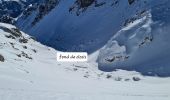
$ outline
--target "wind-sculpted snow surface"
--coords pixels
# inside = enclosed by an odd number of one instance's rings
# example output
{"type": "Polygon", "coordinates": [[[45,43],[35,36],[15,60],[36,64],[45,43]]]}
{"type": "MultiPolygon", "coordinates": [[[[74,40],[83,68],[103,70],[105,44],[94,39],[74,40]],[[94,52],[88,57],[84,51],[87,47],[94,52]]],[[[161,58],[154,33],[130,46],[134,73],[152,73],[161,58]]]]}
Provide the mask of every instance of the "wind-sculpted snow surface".
{"type": "Polygon", "coordinates": [[[170,39],[169,41],[170,36],[169,31],[170,33],[170,18],[169,20],[170,14],[170,1],[169,1],[157,5],[150,8],[149,10],[141,14],[146,14],[141,18],[139,19],[134,21],[125,27],[120,30],[117,34],[113,36],[111,40],[109,40],[105,47],[103,47],[99,54],[98,60],[100,69],[110,71],[116,69],[136,70],[136,71],[140,72],[145,75],[153,75],[165,77],[166,76],[170,76],[170,46],[169,47],[170,39]],[[115,48],[119,48],[122,49],[117,51],[119,52],[115,52],[115,48]]]}

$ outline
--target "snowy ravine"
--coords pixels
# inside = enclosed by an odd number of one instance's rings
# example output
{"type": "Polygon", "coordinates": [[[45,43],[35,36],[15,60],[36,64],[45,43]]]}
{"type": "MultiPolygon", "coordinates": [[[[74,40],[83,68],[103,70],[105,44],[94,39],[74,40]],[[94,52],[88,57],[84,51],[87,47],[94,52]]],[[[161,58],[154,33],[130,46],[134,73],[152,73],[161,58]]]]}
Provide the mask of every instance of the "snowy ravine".
{"type": "Polygon", "coordinates": [[[102,72],[97,69],[97,65],[95,62],[96,57],[98,54],[97,52],[93,54],[89,55],[89,61],[85,63],[61,63],[57,62],[55,56],[57,51],[51,48],[44,46],[39,43],[35,41],[29,36],[21,32],[21,33],[13,26],[6,24],[0,23],[0,54],[5,58],[4,62],[0,62],[0,100],[62,100],[109,100],[113,99],[126,100],[169,100],[170,96],[170,88],[169,86],[170,82],[170,78],[143,77],[143,76],[136,72],[132,72],[120,70],[112,73],[102,72]],[[21,35],[15,35],[19,33],[21,35]],[[24,42],[20,41],[24,39],[24,42]]]}
{"type": "Polygon", "coordinates": [[[51,48],[45,46],[37,42],[31,37],[21,32],[14,26],[8,24],[0,23],[0,55],[4,57],[4,61],[0,62],[0,100],[114,100],[112,99],[121,100],[170,100],[170,78],[145,77],[136,72],[132,71],[126,71],[120,70],[113,72],[105,72],[99,71],[95,62],[97,58],[98,52],[89,55],[89,61],[82,63],[61,63],[57,62],[55,56],[57,51],[51,48]]]}
{"type": "MultiPolygon", "coordinates": [[[[133,71],[137,71],[144,75],[148,75],[166,77],[170,76],[170,52],[169,54],[170,48],[169,44],[170,42],[169,38],[170,12],[170,0],[94,0],[88,0],[92,2],[85,6],[80,3],[76,3],[80,0],[51,0],[54,1],[58,1],[53,9],[48,10],[38,9],[34,10],[27,15],[23,15],[19,17],[16,24],[20,29],[29,34],[36,37],[38,41],[42,43],[52,47],[58,50],[65,51],[84,51],[90,54],[99,51],[99,55],[97,60],[99,69],[105,71],[112,71],[117,69],[121,69],[133,71]]],[[[48,4],[42,7],[43,9],[49,6],[48,4]]]]}

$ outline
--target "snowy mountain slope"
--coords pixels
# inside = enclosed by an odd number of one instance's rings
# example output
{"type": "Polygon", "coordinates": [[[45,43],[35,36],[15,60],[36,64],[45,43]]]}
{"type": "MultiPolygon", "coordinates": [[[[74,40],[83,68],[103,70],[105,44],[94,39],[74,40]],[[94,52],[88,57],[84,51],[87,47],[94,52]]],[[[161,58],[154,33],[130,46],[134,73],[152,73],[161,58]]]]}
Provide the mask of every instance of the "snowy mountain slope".
{"type": "MultiPolygon", "coordinates": [[[[74,12],[74,10],[69,12],[69,10],[74,4],[75,0],[61,0],[59,4],[47,15],[38,23],[34,26],[31,25],[32,19],[34,17],[34,13],[30,16],[26,18],[27,19],[21,17],[18,21],[18,22],[17,26],[21,29],[36,37],[40,41],[57,49],[65,51],[87,51],[91,53],[100,48],[108,41],[113,34],[115,32],[119,30],[121,25],[125,19],[124,18],[125,11],[121,12],[117,12],[117,10],[127,9],[129,6],[128,1],[120,0],[118,4],[112,5],[115,2],[111,0],[105,0],[106,4],[102,6],[97,7],[93,4],[86,9],[87,10],[83,12],[78,16],[77,17],[77,12],[76,7],[74,12]],[[119,18],[115,20],[113,18],[119,18]],[[103,20],[103,19],[107,19],[108,20],[103,20]],[[48,24],[49,22],[50,20],[50,24],[48,24]]],[[[103,2],[102,0],[98,2],[100,3],[103,2]]],[[[134,11],[130,13],[134,13],[136,11],[134,11]]],[[[127,14],[128,17],[131,14],[127,14]]]]}
{"type": "Polygon", "coordinates": [[[169,32],[170,18],[169,20],[170,14],[170,2],[169,1],[165,2],[161,2],[161,4],[151,7],[149,10],[142,13],[142,17],[136,20],[134,15],[134,20],[128,25],[123,28],[112,37],[105,46],[100,52],[98,59],[99,64],[99,68],[103,70],[113,70],[119,68],[129,70],[135,70],[145,75],[156,75],[164,77],[170,75],[170,62],[169,64],[170,56],[170,51],[169,53],[170,48],[169,43],[170,43],[169,38],[170,37],[169,32]]]}
{"type": "MultiPolygon", "coordinates": [[[[35,75],[39,73],[41,75],[48,72],[48,68],[56,68],[56,70],[54,70],[54,73],[57,69],[60,72],[60,70],[65,72],[77,73],[81,74],[80,77],[99,79],[101,79],[106,78],[116,80],[120,77],[122,81],[126,79],[130,81],[133,81],[133,77],[138,77],[142,79],[142,77],[139,73],[135,72],[129,72],[118,70],[120,71],[114,72],[105,72],[99,71],[97,67],[97,63],[95,61],[97,58],[98,52],[97,52],[93,54],[89,55],[89,61],[87,62],[82,63],[74,62],[76,63],[57,62],[56,59],[56,52],[60,52],[53,49],[43,45],[35,41],[33,37],[31,37],[20,31],[14,26],[8,24],[0,23],[1,40],[0,41],[0,54],[4,59],[5,60],[1,61],[0,65],[2,69],[0,69],[6,73],[3,74],[16,77],[12,75],[16,73],[20,74],[18,73],[22,74],[18,76],[20,76],[29,75],[31,72],[31,75],[35,75]],[[116,75],[117,72],[121,74],[116,75]],[[42,69],[40,68],[44,68],[44,70],[42,69]],[[40,71],[41,71],[43,72],[39,72],[40,71]]],[[[46,74],[42,77],[46,77],[49,75],[47,74],[46,74]]]]}
{"type": "Polygon", "coordinates": [[[140,73],[134,72],[120,70],[115,72],[102,72],[97,69],[97,65],[95,62],[96,57],[98,54],[97,52],[89,56],[89,61],[82,63],[65,63],[57,62],[55,56],[57,51],[51,48],[45,46],[35,41],[31,37],[20,31],[14,26],[8,24],[0,23],[0,55],[4,57],[4,61],[0,61],[0,99],[3,100],[38,100],[69,100],[104,100],[117,99],[126,100],[162,100],[169,100],[170,96],[169,86],[170,82],[170,78],[163,78],[144,77],[139,74],[140,73]]]}
{"type": "Polygon", "coordinates": [[[168,32],[169,24],[169,8],[170,1],[166,0],[162,1],[163,0],[131,0],[134,2],[128,2],[129,0],[98,0],[87,3],[85,7],[79,0],[61,0],[57,6],[41,18],[35,25],[30,24],[34,21],[37,11],[33,11],[29,16],[21,16],[17,22],[17,26],[22,30],[29,33],[31,35],[36,37],[38,41],[42,43],[52,47],[58,50],[65,51],[85,51],[91,53],[100,50],[98,58],[99,69],[106,71],[112,71],[116,69],[121,69],[132,70],[137,71],[145,75],[160,76],[164,77],[170,76],[170,67],[169,59],[170,61],[169,45],[168,45],[170,41],[167,39],[169,36],[168,32]]]}
{"type": "MultiPolygon", "coordinates": [[[[5,68],[4,70],[8,72],[10,70],[13,71],[11,70],[15,71],[11,73],[7,73],[9,74],[21,72],[20,74],[22,75],[19,76],[24,76],[21,74],[29,75],[30,71],[35,72],[32,74],[36,74],[36,70],[30,68],[37,66],[41,67],[39,69],[42,67],[44,67],[48,69],[49,66],[54,67],[61,66],[62,69],[76,71],[79,69],[85,70],[84,73],[85,74],[87,69],[88,72],[88,68],[81,68],[82,64],[75,64],[69,63],[71,64],[65,64],[70,67],[62,68],[62,66],[60,62],[59,64],[56,60],[56,55],[57,51],[56,51],[51,48],[44,46],[32,39],[33,38],[21,32],[14,26],[8,25],[10,24],[5,24],[1,23],[0,25],[1,37],[1,50],[1,54],[4,59],[5,60],[1,62],[1,65],[2,69],[5,68]],[[7,67],[9,70],[6,70],[7,67]]],[[[88,64],[89,63],[85,64],[88,65],[88,64]]],[[[61,67],[57,68],[60,69],[60,68],[61,67]]],[[[48,70],[43,70],[46,71],[48,70]]],[[[94,64],[95,66],[95,63],[94,64]]],[[[97,77],[97,74],[96,75],[97,77]]],[[[82,76],[83,78],[83,75],[82,76]]]]}
{"type": "Polygon", "coordinates": [[[40,41],[45,44],[53,47],[59,50],[66,51],[87,51],[91,53],[95,51],[104,46],[111,37],[124,26],[128,19],[129,19],[135,15],[141,13],[146,10],[148,10],[153,6],[166,2],[167,0],[162,1],[148,0],[149,1],[138,0],[133,3],[129,6],[128,0],[97,0],[97,3],[95,2],[90,5],[90,6],[83,8],[78,4],[77,5],[76,0],[61,0],[57,6],[34,25],[35,24],[32,24],[34,21],[38,11],[33,11],[31,15],[27,16],[23,16],[17,20],[17,26],[22,30],[37,38],[40,41]]]}

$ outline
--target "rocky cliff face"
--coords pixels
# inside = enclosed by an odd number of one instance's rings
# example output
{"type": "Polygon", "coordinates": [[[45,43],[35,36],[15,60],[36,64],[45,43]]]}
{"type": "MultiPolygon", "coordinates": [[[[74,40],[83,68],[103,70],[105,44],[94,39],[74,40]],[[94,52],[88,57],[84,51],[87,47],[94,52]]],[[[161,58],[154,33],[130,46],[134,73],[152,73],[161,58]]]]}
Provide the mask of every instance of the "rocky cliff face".
{"type": "Polygon", "coordinates": [[[9,0],[11,1],[7,0],[0,0],[0,22],[1,22],[7,23],[14,24],[14,19],[12,18],[17,18],[29,5],[33,4],[37,4],[43,1],[44,0],[9,0]]]}
{"type": "Polygon", "coordinates": [[[16,17],[22,12],[24,6],[18,1],[1,1],[0,6],[0,17],[4,15],[8,15],[15,18],[16,17]]]}

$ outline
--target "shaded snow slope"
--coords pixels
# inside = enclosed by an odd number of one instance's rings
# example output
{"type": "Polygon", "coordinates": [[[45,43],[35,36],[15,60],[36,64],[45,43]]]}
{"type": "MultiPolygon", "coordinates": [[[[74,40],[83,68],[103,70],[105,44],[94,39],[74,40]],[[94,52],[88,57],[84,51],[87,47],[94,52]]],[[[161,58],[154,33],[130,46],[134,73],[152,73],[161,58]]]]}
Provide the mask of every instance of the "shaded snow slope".
{"type": "Polygon", "coordinates": [[[22,17],[18,19],[18,21],[17,26],[22,30],[29,33],[30,35],[34,36],[40,41],[43,43],[53,47],[59,50],[66,51],[87,51],[91,53],[95,51],[105,45],[112,35],[116,33],[121,27],[125,20],[129,17],[134,14],[139,10],[140,11],[144,4],[142,1],[139,3],[135,4],[135,6],[131,6],[128,4],[128,0],[120,0],[116,3],[115,4],[115,0],[98,0],[98,3],[102,3],[105,2],[104,5],[96,7],[94,3],[90,6],[84,11],[78,10],[78,8],[76,8],[72,11],[69,12],[69,10],[74,4],[76,0],[61,0],[59,4],[47,15],[34,26],[32,26],[31,22],[33,21],[34,17],[36,14],[36,12],[34,12],[28,17],[22,17]],[[80,13],[79,15],[75,14],[79,12],[80,13]],[[135,9],[137,10],[132,10],[135,9]]]}
{"type": "Polygon", "coordinates": [[[97,0],[97,4],[96,2],[93,3],[89,6],[85,8],[80,8],[80,5],[76,4],[75,1],[77,0],[60,0],[59,4],[51,11],[45,15],[34,25],[35,24],[32,24],[37,17],[38,10],[32,12],[31,15],[27,16],[21,16],[18,20],[16,25],[22,30],[28,33],[33,36],[34,36],[41,42],[56,49],[64,51],[86,51],[90,53],[94,52],[99,49],[103,47],[111,38],[114,35],[131,20],[136,20],[131,17],[141,14],[150,9],[150,8],[163,3],[168,1],[167,0],[161,1],[163,0],[146,0],[148,1],[142,0],[136,0],[130,5],[129,6],[128,0],[97,0]]]}

